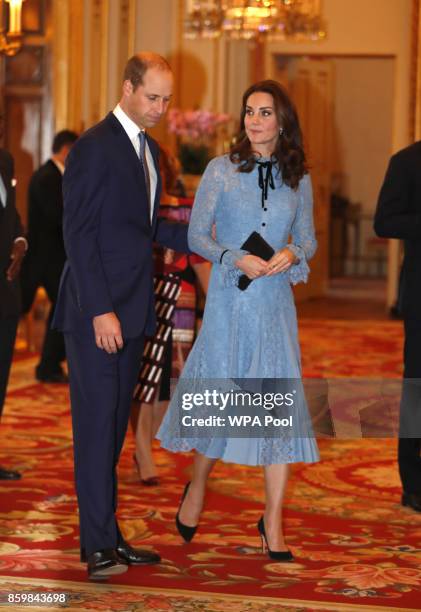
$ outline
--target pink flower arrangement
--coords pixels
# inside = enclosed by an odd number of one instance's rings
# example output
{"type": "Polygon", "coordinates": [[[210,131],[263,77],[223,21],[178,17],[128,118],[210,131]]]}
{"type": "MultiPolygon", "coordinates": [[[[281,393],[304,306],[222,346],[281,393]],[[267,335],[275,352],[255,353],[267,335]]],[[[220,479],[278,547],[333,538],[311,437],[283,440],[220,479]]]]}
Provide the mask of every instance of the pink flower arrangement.
{"type": "Polygon", "coordinates": [[[169,131],[179,136],[184,137],[188,140],[206,139],[215,135],[219,127],[228,123],[231,117],[227,114],[219,113],[215,113],[211,111],[203,110],[184,110],[173,108],[168,113],[168,127],[169,131]]]}

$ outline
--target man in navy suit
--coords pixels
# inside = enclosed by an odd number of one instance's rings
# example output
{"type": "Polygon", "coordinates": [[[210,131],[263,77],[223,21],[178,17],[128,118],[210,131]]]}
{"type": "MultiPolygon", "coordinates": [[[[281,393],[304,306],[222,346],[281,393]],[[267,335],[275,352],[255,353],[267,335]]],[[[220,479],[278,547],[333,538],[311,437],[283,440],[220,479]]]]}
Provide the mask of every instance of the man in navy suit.
{"type": "Polygon", "coordinates": [[[115,517],[117,505],[117,465],[127,428],[131,401],[142,353],[144,335],[153,334],[155,327],[152,252],[153,240],[178,251],[187,252],[187,227],[157,219],[161,187],[158,165],[158,145],[144,130],[157,124],[168,108],[173,91],[173,75],[167,61],[157,54],[145,52],[133,56],[126,65],[120,103],[106,118],[83,134],[75,144],[68,157],[63,182],[64,208],[63,228],[67,260],[63,272],[53,324],[64,332],[69,368],[73,431],[76,487],[79,503],[81,559],[87,561],[89,578],[100,579],[125,571],[128,565],[143,565],[160,562],[159,555],[148,551],[132,549],[124,540],[115,517]]]}
{"type": "Polygon", "coordinates": [[[405,337],[404,352],[404,378],[400,409],[400,428],[398,446],[398,458],[399,472],[402,484],[402,505],[410,508],[417,512],[421,512],[421,140],[392,155],[380,193],[375,218],[374,229],[379,236],[404,240],[404,258],[401,275],[399,303],[399,310],[403,316],[405,337]]]}

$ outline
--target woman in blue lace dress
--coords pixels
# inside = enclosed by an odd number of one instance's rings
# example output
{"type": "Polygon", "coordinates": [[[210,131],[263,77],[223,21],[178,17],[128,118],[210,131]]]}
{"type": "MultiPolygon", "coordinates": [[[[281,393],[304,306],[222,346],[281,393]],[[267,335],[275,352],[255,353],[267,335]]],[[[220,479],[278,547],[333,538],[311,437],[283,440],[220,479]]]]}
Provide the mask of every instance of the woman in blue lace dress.
{"type": "MultiPolygon", "coordinates": [[[[189,225],[189,243],[192,250],[213,263],[202,327],[185,365],[180,381],[267,379],[300,379],[301,373],[296,314],[291,285],[306,280],[309,272],[308,261],[316,250],[312,205],[312,188],[306,165],[297,113],[285,92],[276,81],[263,81],[250,87],[244,94],[239,134],[230,154],[216,158],[209,163],[198,189],[189,225]],[[254,230],[275,250],[269,262],[240,248],[254,230]],[[252,281],[245,290],[239,290],[238,283],[242,274],[252,281]]],[[[194,438],[180,436],[180,406],[175,393],[158,434],[162,446],[172,451],[196,450],[192,481],[186,485],[176,520],[177,528],[184,539],[189,542],[195,534],[203,504],[207,479],[216,459],[243,464],[264,466],[266,501],[265,512],[258,524],[259,534],[272,559],[291,560],[292,555],[285,545],[282,529],[282,503],[288,476],[288,464],[299,461],[312,462],[318,460],[317,444],[311,435],[278,437],[226,437],[201,434],[194,438]]]]}

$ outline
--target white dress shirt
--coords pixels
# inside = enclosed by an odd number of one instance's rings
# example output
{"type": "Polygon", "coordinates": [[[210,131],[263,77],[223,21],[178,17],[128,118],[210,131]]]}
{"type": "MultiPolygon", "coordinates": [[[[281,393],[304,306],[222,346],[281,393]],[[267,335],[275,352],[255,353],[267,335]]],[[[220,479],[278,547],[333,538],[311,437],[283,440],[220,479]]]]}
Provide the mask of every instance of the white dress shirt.
{"type": "MultiPolygon", "coordinates": [[[[140,158],[140,151],[139,132],[141,131],[138,126],[134,123],[122,109],[119,104],[113,109],[113,113],[121,124],[128,136],[139,158],[140,158]]],[[[151,220],[152,222],[154,204],[157,185],[157,174],[154,161],[151,153],[149,147],[147,140],[145,142],[145,153],[148,166],[150,181],[150,210],[151,220]]]]}
{"type": "Polygon", "coordinates": [[[7,191],[2,177],[0,173],[0,202],[4,209],[6,207],[7,199],[7,191]]]}

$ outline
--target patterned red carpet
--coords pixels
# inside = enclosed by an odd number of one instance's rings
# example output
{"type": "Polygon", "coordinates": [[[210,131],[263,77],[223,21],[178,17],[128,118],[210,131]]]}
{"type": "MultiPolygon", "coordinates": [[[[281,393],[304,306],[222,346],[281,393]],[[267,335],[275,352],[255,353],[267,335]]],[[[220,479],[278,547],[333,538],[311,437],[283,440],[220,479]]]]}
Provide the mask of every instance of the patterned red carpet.
{"type": "MultiPolygon", "coordinates": [[[[32,378],[36,357],[22,353],[15,360],[2,430],[0,464],[12,465],[24,473],[21,482],[0,482],[0,582],[1,602],[7,601],[7,593],[55,593],[58,602],[46,605],[59,610],[59,592],[67,595],[66,609],[105,610],[136,610],[253,612],[258,610],[290,612],[372,610],[420,610],[421,595],[421,516],[401,507],[395,459],[396,441],[379,439],[320,441],[322,462],[310,466],[295,465],[288,488],[285,513],[286,536],[296,560],[290,564],[275,563],[261,554],[255,525],[264,507],[261,470],[219,463],[213,473],[199,532],[191,545],[182,545],[174,528],[174,518],[183,486],[188,478],[190,458],[156,450],[162,484],[155,488],[144,488],[138,483],[132,462],[133,440],[129,434],[120,465],[120,518],[128,541],[160,551],[164,561],[159,567],[133,568],[106,585],[87,582],[85,568],[78,561],[77,517],[72,477],[72,451],[67,386],[37,385],[32,378]]],[[[393,322],[302,320],[300,330],[305,374],[310,376],[398,378],[401,374],[402,325],[393,322]]],[[[7,607],[15,611],[22,608],[16,603],[7,607]]]]}

